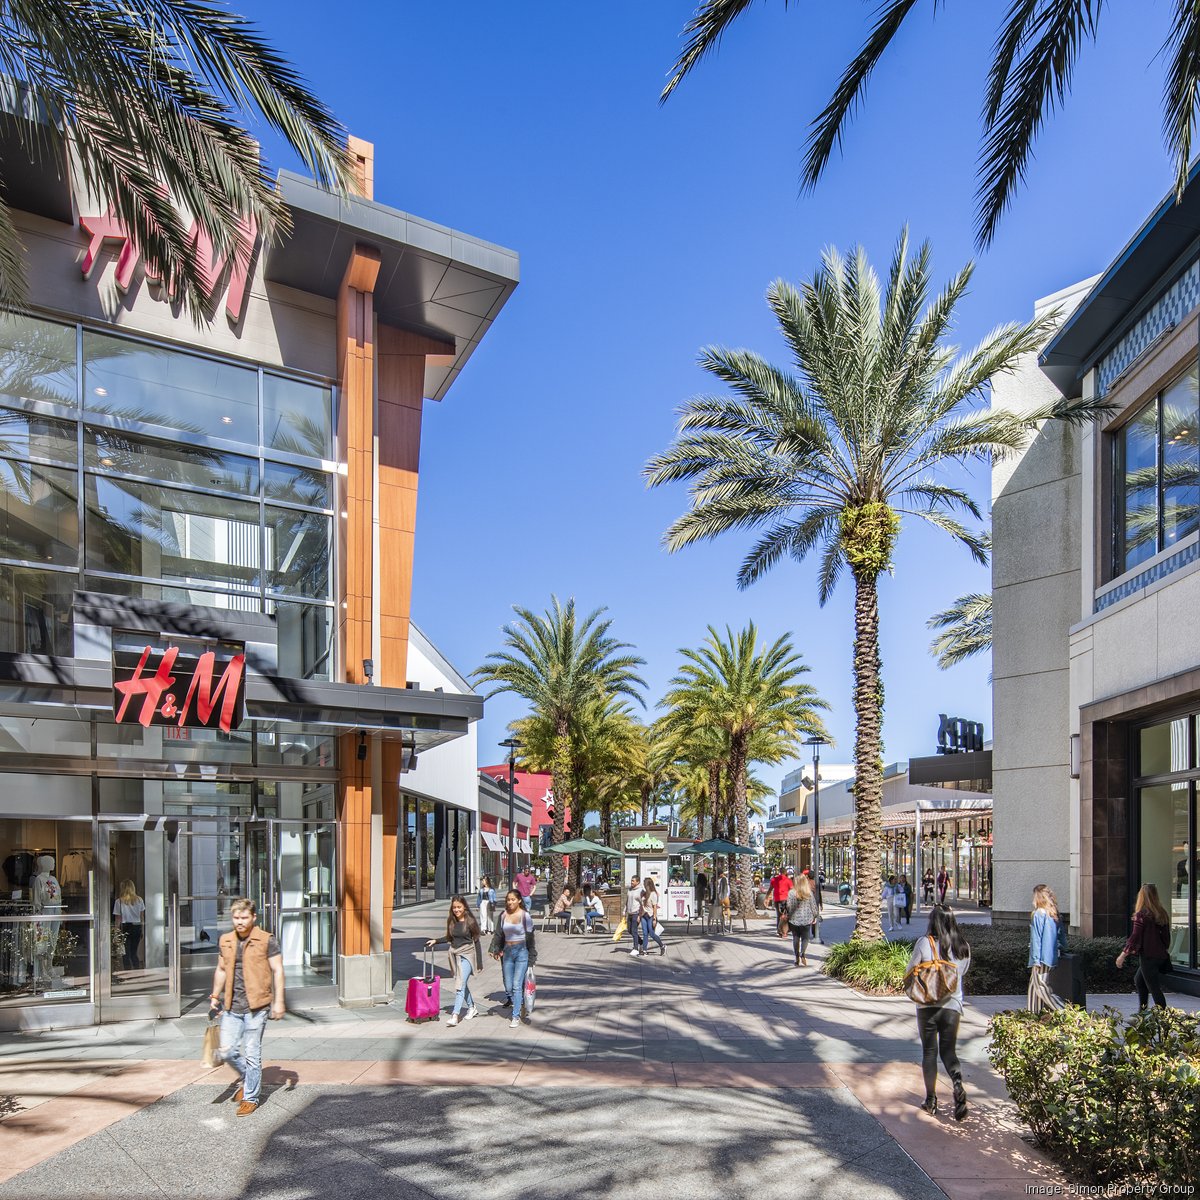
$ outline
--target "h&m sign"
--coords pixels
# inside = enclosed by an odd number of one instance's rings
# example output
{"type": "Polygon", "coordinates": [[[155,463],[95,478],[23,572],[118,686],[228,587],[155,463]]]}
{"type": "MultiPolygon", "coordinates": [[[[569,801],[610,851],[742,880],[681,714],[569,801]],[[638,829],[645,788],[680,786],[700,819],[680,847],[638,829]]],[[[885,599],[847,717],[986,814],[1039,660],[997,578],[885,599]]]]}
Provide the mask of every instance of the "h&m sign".
{"type": "MultiPolygon", "coordinates": [[[[209,236],[198,222],[194,223],[188,237],[189,251],[194,260],[205,296],[214,305],[219,298],[221,284],[228,279],[225,289],[225,311],[229,322],[236,326],[243,315],[251,278],[251,272],[259,231],[253,216],[247,215],[238,223],[235,245],[231,253],[218,254],[209,236]]],[[[83,279],[90,280],[104,245],[111,243],[117,249],[115,284],[123,294],[133,285],[137,266],[143,257],[141,250],[115,213],[111,210],[100,216],[80,215],[79,226],[91,239],[81,261],[83,279]]],[[[146,260],[142,265],[147,283],[161,283],[161,274],[153,262],[146,260]]],[[[161,299],[172,301],[176,297],[164,294],[161,299]]]]}
{"type": "Polygon", "coordinates": [[[938,754],[961,753],[982,751],[984,747],[983,724],[956,717],[949,717],[945,714],[939,714],[940,722],[937,738],[938,743],[937,750],[938,754]]]}
{"type": "Polygon", "coordinates": [[[244,646],[223,642],[217,650],[208,649],[198,654],[182,654],[179,645],[147,646],[139,650],[113,647],[113,708],[115,722],[172,727],[178,729],[207,728],[230,732],[240,727],[244,718],[245,668],[244,646]]]}

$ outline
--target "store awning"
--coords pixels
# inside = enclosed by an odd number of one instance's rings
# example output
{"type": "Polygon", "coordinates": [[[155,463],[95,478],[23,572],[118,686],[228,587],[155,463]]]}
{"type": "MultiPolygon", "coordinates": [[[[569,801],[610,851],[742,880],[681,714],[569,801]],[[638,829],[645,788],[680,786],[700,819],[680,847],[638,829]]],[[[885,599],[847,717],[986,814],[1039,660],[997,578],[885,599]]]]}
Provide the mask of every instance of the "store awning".
{"type": "Polygon", "coordinates": [[[518,851],[527,854],[531,854],[532,850],[530,842],[527,840],[518,840],[518,851]]]}
{"type": "Polygon", "coordinates": [[[481,831],[481,836],[487,848],[492,851],[497,852],[502,852],[504,848],[500,837],[498,834],[485,831],[481,831]]]}

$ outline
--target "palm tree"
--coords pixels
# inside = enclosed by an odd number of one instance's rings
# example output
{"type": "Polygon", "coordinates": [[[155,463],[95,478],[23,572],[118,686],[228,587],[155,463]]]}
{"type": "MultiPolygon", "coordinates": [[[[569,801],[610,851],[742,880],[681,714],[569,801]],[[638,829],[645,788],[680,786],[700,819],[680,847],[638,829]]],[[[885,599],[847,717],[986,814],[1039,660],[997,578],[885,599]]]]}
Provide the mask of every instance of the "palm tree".
{"type": "Polygon", "coordinates": [[[955,599],[949,608],[933,615],[927,622],[927,628],[943,631],[930,643],[930,652],[935,658],[939,667],[945,670],[980,653],[989,652],[992,647],[992,593],[969,593],[955,599]]]}
{"type": "MultiPolygon", "coordinates": [[[[241,225],[248,216],[268,238],[288,231],[289,215],[261,160],[258,144],[237,122],[249,106],[286,139],[321,184],[342,188],[351,175],[342,129],[293,68],[263,40],[252,23],[212,4],[151,0],[70,0],[55,4],[35,2],[5,6],[0,16],[5,109],[26,118],[14,124],[30,157],[66,172],[72,164],[88,192],[118,217],[169,290],[196,319],[209,311],[203,272],[190,234],[193,219],[220,255],[249,255],[241,225]]],[[[9,205],[0,196],[0,307],[21,307],[27,290],[20,240],[9,205]]]]}
{"type": "MultiPolygon", "coordinates": [[[[785,634],[768,647],[761,647],[754,622],[735,635],[728,627],[723,638],[713,626],[702,648],[680,650],[685,662],[672,680],[660,705],[670,710],[661,722],[668,732],[709,728],[720,733],[728,746],[728,785],[737,842],[745,846],[749,839],[748,766],[765,739],[770,739],[772,755],[797,746],[805,733],[825,733],[817,711],[828,706],[802,677],[809,671],[785,634]]],[[[748,865],[740,858],[735,873],[739,909],[743,912],[753,911],[752,882],[748,865]]]]}
{"type": "MultiPolygon", "coordinates": [[[[1094,41],[1103,0],[1013,0],[1005,5],[986,74],[979,170],[977,233],[981,247],[991,242],[1004,211],[1025,176],[1036,135],[1056,106],[1063,103],[1071,86],[1073,70],[1084,43],[1094,41]]],[[[1165,77],[1163,131],[1174,164],[1176,196],[1181,197],[1187,182],[1196,119],[1200,103],[1200,7],[1191,0],[1174,0],[1170,26],[1164,37],[1165,77]]],[[[864,95],[868,79],[900,31],[917,0],[884,0],[862,49],[844,71],[827,105],[811,123],[802,174],[805,186],[817,183],[864,95]]],[[[732,23],[751,6],[751,0],[703,0],[683,31],[687,40],[660,99],[665,100],[706,55],[715,50],[732,23]]]]}
{"type": "Polygon", "coordinates": [[[735,394],[694,397],[681,411],[677,440],[645,467],[650,486],[688,481],[692,507],[669,527],[664,540],[670,552],[739,528],[761,532],[737,573],[739,586],[746,588],[786,556],[798,562],[820,547],[819,599],[826,603],[845,567],[855,583],[854,680],[858,895],[857,933],[864,938],[881,938],[879,864],[882,792],[882,683],[879,647],[878,578],[890,570],[902,516],[917,517],[944,531],[984,563],[986,542],[957,519],[956,510],[981,520],[978,506],[965,490],[938,480],[937,470],[1022,450],[1042,421],[1053,417],[1082,423],[1104,409],[1102,402],[1064,401],[1019,414],[979,406],[990,379],[1041,345],[1053,327],[1053,312],[1027,324],[1002,326],[963,356],[943,341],[973,271],[969,263],[932,302],[928,243],[910,260],[905,232],[895,250],[884,292],[861,247],[848,261],[829,249],[816,276],[799,290],[780,280],[771,285],[767,298],[794,359],[794,374],[749,351],[709,347],[700,362],[735,394]]]}
{"type": "MultiPolygon", "coordinates": [[[[645,661],[634,654],[622,653],[631,647],[608,636],[612,619],[602,617],[607,610],[600,607],[579,621],[573,597],[563,605],[554,597],[544,616],[514,605],[518,620],[503,627],[505,649],[489,655],[475,673],[475,680],[495,685],[485,699],[507,691],[523,697],[552,731],[551,767],[554,778],[555,807],[553,829],[555,845],[563,840],[566,809],[575,810],[572,734],[590,707],[614,697],[626,696],[640,703],[644,682],[634,671],[645,661]]],[[[564,877],[561,859],[556,855],[552,867],[553,888],[561,889],[564,877]]]]}

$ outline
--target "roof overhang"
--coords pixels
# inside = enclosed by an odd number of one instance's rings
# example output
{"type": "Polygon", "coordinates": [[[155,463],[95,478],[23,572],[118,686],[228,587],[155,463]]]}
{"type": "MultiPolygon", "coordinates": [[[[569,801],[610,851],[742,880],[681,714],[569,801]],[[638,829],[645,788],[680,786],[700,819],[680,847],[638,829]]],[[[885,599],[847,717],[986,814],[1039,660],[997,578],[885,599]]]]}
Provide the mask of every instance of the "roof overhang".
{"type": "Polygon", "coordinates": [[[293,172],[280,171],[276,186],[291,211],[293,228],[289,236],[266,250],[264,270],[267,280],[332,299],[337,296],[355,245],[366,244],[378,249],[382,260],[374,295],[375,310],[380,322],[453,344],[455,354],[426,363],[425,397],[441,400],[516,287],[519,279],[519,259],[517,253],[362,197],[340,196],[293,172]]]}
{"type": "Polygon", "coordinates": [[[1184,194],[1177,203],[1174,190],[1167,195],[1099,279],[1038,358],[1042,370],[1062,393],[1070,398],[1080,395],[1082,379],[1113,341],[1200,250],[1200,159],[1192,165],[1184,194]]]}
{"type": "Polygon", "coordinates": [[[951,783],[992,779],[992,749],[962,753],[946,754],[911,758],[909,764],[909,782],[914,785],[939,785],[951,783]]]}

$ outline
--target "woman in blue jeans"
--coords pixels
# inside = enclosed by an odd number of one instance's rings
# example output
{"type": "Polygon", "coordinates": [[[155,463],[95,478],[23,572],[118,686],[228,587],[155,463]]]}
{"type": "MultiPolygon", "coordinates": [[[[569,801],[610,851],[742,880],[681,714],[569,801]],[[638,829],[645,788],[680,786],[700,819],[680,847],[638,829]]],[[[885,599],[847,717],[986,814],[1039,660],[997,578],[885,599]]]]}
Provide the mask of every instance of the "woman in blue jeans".
{"type": "Polygon", "coordinates": [[[529,967],[536,959],[533,919],[523,907],[521,894],[513,888],[506,893],[504,910],[496,921],[490,951],[493,957],[501,962],[506,995],[505,1006],[512,1005],[510,1027],[517,1028],[521,1025],[526,977],[529,967]]]}
{"type": "Polygon", "coordinates": [[[653,878],[647,877],[644,882],[641,918],[641,940],[643,956],[648,953],[651,938],[658,944],[660,955],[665,955],[665,946],[655,929],[658,921],[658,894],[653,878]]]}
{"type": "Polygon", "coordinates": [[[426,940],[427,949],[442,943],[448,944],[450,961],[457,988],[452,1014],[447,1027],[456,1027],[460,1022],[460,1015],[465,1004],[468,1008],[463,1019],[470,1020],[478,1014],[470,989],[470,980],[473,972],[482,970],[483,963],[480,942],[480,928],[462,896],[454,896],[449,907],[445,937],[426,940]]]}

